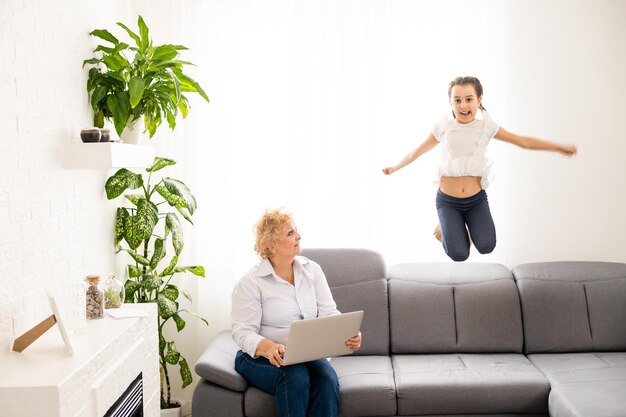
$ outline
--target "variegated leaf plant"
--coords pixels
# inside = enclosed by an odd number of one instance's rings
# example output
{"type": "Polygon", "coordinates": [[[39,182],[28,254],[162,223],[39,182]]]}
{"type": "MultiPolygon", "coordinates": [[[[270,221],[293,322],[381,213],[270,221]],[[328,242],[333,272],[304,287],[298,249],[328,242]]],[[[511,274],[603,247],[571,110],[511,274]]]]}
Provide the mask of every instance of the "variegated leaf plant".
{"type": "Polygon", "coordinates": [[[163,176],[155,185],[151,184],[153,173],[176,163],[170,159],[157,157],[151,167],[146,169],[147,174],[138,174],[124,168],[120,169],[106,181],[105,190],[109,200],[124,196],[128,203],[126,207],[118,207],[115,224],[115,244],[117,253],[126,252],[134,262],[128,265],[128,278],[125,284],[126,302],[156,303],[158,307],[159,350],[161,373],[161,408],[171,408],[171,387],[169,378],[168,365],[178,365],[184,388],[192,383],[192,374],[186,360],[176,347],[174,341],[167,341],[163,333],[165,324],[171,320],[179,332],[184,329],[186,323],[180,314],[183,312],[197,317],[208,325],[207,321],[193,312],[181,307],[178,300],[181,295],[192,301],[188,292],[179,290],[171,280],[175,274],[185,272],[201,277],[205,276],[204,266],[178,266],[178,259],[184,247],[183,232],[178,214],[193,225],[191,218],[196,210],[196,201],[189,189],[182,181],[163,176]],[[123,194],[127,191],[140,189],[141,193],[123,194]],[[176,211],[165,212],[166,207],[174,208],[176,211]],[[174,250],[168,260],[168,250],[174,250]]]}
{"type": "Polygon", "coordinates": [[[106,29],[95,29],[89,34],[105,42],[94,49],[94,57],[83,61],[83,67],[89,66],[87,89],[94,114],[94,127],[104,127],[105,120],[111,120],[119,136],[128,124],[143,117],[145,127],[151,139],[164,120],[173,131],[179,113],[186,119],[191,106],[185,94],[198,93],[205,101],[209,102],[208,96],[197,82],[184,73],[185,67],[194,64],[180,59],[179,54],[189,48],[182,45],[166,44],[154,46],[148,27],[142,17],[138,16],[137,33],[121,22],[116,23],[131,39],[127,43],[120,40],[106,29]]]}

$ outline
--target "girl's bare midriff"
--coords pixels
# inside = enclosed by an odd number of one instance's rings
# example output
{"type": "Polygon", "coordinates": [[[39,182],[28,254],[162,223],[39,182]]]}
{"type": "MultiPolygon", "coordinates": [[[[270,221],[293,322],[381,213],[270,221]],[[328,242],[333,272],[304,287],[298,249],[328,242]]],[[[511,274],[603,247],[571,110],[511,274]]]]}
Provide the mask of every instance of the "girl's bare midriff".
{"type": "Polygon", "coordinates": [[[452,177],[442,176],[440,180],[439,188],[443,193],[453,197],[462,198],[470,197],[481,191],[481,177],[473,176],[452,177]]]}

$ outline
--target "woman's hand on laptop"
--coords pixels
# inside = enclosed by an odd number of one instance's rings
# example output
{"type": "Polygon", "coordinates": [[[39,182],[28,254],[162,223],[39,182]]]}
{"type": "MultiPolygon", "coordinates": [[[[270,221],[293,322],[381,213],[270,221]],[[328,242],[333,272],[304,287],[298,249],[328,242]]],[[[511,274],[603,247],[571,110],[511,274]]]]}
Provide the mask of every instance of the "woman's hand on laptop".
{"type": "Polygon", "coordinates": [[[346,341],[346,346],[350,349],[354,351],[358,350],[361,347],[362,337],[360,330],[359,333],[355,336],[351,338],[346,341]]]}
{"type": "Polygon", "coordinates": [[[285,345],[277,343],[271,343],[268,347],[264,355],[270,362],[273,366],[280,367],[283,363],[283,359],[285,352],[285,345]]]}

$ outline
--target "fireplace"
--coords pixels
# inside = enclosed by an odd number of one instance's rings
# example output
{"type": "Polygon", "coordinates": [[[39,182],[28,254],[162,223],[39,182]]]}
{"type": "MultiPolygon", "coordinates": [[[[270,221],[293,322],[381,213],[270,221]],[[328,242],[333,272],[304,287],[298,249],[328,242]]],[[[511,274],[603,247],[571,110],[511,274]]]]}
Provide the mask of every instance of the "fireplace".
{"type": "Polygon", "coordinates": [[[160,381],[158,355],[157,306],[153,303],[124,305],[126,310],[136,309],[137,317],[116,319],[107,315],[101,320],[88,320],[84,334],[72,337],[73,355],[69,353],[58,330],[52,328],[22,352],[0,353],[2,376],[0,380],[0,414],[4,417],[158,417],[160,413],[160,381]]]}
{"type": "Polygon", "coordinates": [[[143,384],[142,373],[140,373],[116,402],[108,410],[104,417],[144,417],[143,408],[143,384]]]}

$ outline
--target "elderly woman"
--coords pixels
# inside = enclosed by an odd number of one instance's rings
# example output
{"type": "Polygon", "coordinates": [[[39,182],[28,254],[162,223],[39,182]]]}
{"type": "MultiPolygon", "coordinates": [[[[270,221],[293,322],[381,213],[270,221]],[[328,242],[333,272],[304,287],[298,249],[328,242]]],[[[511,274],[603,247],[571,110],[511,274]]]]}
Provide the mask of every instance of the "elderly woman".
{"type": "MultiPolygon", "coordinates": [[[[276,413],[280,417],[327,417],[338,416],[340,409],[339,378],[328,360],[324,359],[294,365],[282,366],[290,324],[297,320],[339,314],[324,273],[318,264],[301,256],[300,236],[290,214],[280,210],[270,210],[265,212],[258,222],[255,229],[256,237],[255,250],[262,260],[242,277],[232,292],[232,331],[233,339],[241,349],[236,355],[235,368],[251,385],[275,396],[276,413]]],[[[345,342],[351,350],[359,350],[361,343],[361,333],[345,342]]]]}

